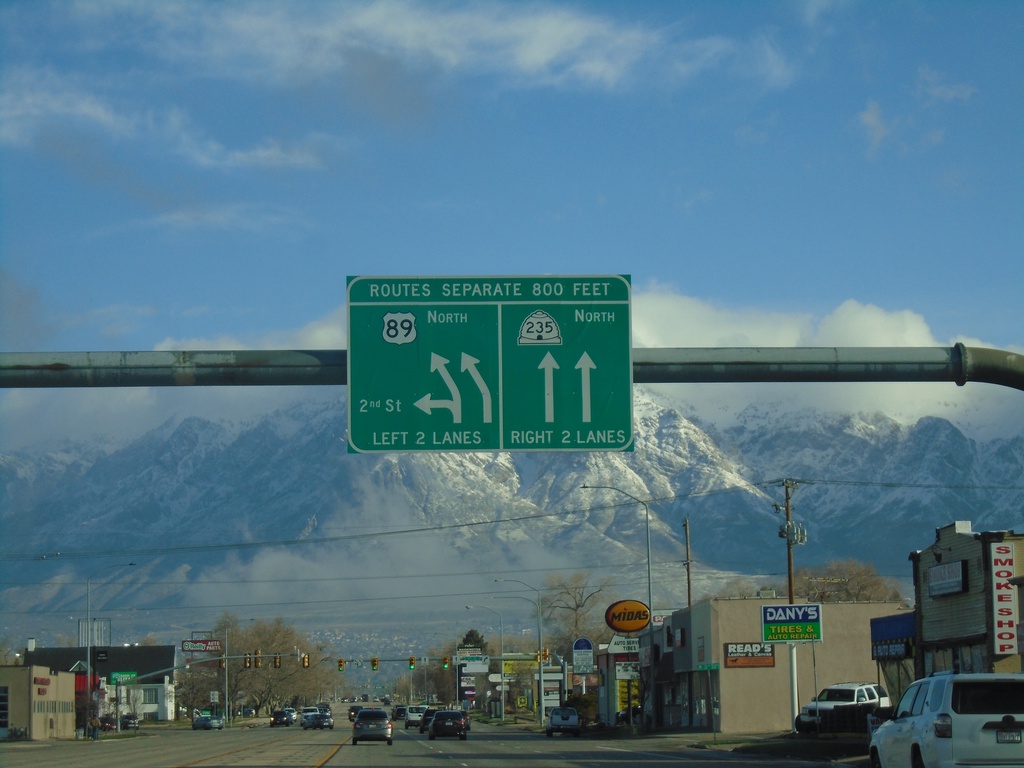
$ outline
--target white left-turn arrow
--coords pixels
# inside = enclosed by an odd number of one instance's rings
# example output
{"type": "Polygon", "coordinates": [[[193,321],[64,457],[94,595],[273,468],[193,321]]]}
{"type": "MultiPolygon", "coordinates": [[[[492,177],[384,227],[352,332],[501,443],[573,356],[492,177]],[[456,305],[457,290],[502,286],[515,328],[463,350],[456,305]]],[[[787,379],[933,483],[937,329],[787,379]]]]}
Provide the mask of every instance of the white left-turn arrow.
{"type": "Polygon", "coordinates": [[[448,409],[452,413],[453,423],[462,423],[462,410],[461,395],[446,365],[451,361],[436,353],[431,353],[431,372],[439,372],[446,384],[451,395],[451,400],[433,400],[429,393],[415,402],[414,405],[429,415],[434,408],[448,409]]]}

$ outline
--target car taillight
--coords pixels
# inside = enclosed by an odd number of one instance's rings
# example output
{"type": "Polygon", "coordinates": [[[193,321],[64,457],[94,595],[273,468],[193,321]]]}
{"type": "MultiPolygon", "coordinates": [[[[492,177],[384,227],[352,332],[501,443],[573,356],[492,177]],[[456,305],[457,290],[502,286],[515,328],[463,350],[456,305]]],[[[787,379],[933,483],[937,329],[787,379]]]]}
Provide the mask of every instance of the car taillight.
{"type": "Polygon", "coordinates": [[[935,719],[933,723],[933,727],[936,738],[945,738],[947,739],[952,737],[952,721],[950,716],[946,714],[939,714],[935,719]]]}

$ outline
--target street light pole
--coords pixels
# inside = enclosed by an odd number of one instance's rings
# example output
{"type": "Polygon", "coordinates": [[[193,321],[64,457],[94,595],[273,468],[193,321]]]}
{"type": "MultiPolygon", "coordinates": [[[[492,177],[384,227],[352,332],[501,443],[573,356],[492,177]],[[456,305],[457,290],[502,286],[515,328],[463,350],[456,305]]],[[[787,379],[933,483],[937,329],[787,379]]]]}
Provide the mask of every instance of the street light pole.
{"type": "MultiPolygon", "coordinates": [[[[495,578],[495,582],[515,582],[523,585],[537,593],[537,598],[535,602],[537,613],[538,653],[537,657],[538,667],[538,723],[544,725],[544,690],[543,657],[542,620],[541,593],[539,589],[523,581],[516,579],[495,578]]],[[[518,597],[533,602],[529,597],[510,595],[506,597],[518,597]]]]}
{"type": "MultiPolygon", "coordinates": [[[[613,486],[591,486],[584,484],[582,489],[601,489],[615,491],[642,505],[645,511],[646,530],[647,584],[648,609],[650,613],[648,628],[649,680],[645,698],[651,699],[653,694],[654,671],[654,661],[653,657],[654,641],[652,574],[651,533],[650,526],[650,511],[648,502],[635,496],[628,492],[613,486]]],[[[649,707],[647,713],[652,714],[649,707]]],[[[632,723],[632,710],[630,716],[632,723]]],[[[646,700],[642,704],[647,704],[646,700]]]]}
{"type": "Polygon", "coordinates": [[[93,632],[91,610],[91,582],[94,577],[108,569],[118,567],[128,567],[135,566],[136,562],[130,562],[126,564],[110,564],[98,570],[87,577],[87,618],[86,635],[87,657],[86,661],[87,683],[86,712],[85,717],[87,729],[92,705],[92,658],[93,632]]]}
{"type": "Polygon", "coordinates": [[[225,716],[224,721],[226,726],[231,727],[232,713],[229,695],[229,674],[227,658],[228,656],[228,627],[225,623],[224,632],[224,647],[222,652],[224,660],[224,685],[225,707],[225,716]]]}
{"type": "Polygon", "coordinates": [[[501,689],[501,721],[505,720],[506,687],[504,671],[504,646],[503,623],[502,614],[498,611],[487,606],[466,605],[466,610],[477,609],[482,609],[490,611],[498,616],[499,622],[499,653],[500,657],[499,668],[499,674],[501,689]]]}

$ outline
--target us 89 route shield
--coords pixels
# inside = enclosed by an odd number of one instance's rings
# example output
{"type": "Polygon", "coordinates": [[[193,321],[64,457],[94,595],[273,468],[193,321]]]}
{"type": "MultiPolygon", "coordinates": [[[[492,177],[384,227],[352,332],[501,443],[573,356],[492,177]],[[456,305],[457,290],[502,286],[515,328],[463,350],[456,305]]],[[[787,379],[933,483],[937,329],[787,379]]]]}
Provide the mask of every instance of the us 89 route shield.
{"type": "Polygon", "coordinates": [[[630,322],[630,285],[628,276],[461,277],[352,277],[348,278],[349,344],[348,354],[349,449],[353,451],[629,450],[632,446],[632,372],[630,322]]]}

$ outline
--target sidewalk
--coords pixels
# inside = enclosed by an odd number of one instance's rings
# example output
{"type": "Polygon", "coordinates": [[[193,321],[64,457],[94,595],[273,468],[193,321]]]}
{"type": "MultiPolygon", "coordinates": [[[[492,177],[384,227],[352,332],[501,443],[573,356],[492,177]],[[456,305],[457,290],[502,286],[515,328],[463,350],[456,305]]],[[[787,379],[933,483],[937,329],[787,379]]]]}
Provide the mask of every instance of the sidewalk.
{"type": "MultiPolygon", "coordinates": [[[[626,725],[602,729],[586,728],[583,733],[583,738],[616,740],[621,739],[673,739],[682,747],[706,749],[725,752],[735,752],[747,755],[760,755],[775,759],[797,759],[833,762],[846,768],[869,768],[867,734],[844,734],[836,735],[796,734],[788,732],[737,734],[733,733],[727,734],[674,730],[649,733],[633,732],[626,725]]],[[[528,730],[542,731],[536,723],[506,721],[506,726],[515,726],[528,730]]],[[[497,720],[490,723],[500,724],[497,720]]]]}
{"type": "Polygon", "coordinates": [[[867,768],[870,764],[867,752],[868,742],[866,734],[848,734],[833,736],[802,735],[789,733],[759,734],[677,734],[683,742],[689,741],[691,746],[724,751],[731,751],[749,755],[763,755],[774,758],[788,758],[829,761],[853,768],[867,768]]]}

